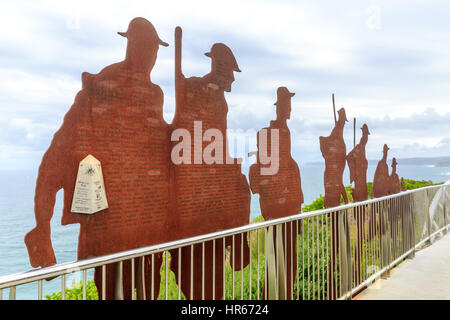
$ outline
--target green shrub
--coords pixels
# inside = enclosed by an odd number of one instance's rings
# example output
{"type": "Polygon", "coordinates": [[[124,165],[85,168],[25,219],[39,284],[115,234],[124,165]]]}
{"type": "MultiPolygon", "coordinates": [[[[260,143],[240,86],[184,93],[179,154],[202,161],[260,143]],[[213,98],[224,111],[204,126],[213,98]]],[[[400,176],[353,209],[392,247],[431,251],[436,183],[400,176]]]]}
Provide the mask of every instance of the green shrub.
{"type": "MultiPolygon", "coordinates": [[[[71,287],[65,289],[66,300],[82,300],[83,296],[83,284],[81,281],[77,283],[73,282],[71,287]]],[[[86,284],[86,300],[98,300],[98,296],[97,289],[93,280],[89,280],[86,284]]],[[[46,300],[62,300],[62,291],[58,292],[54,292],[51,294],[45,296],[46,300]]]]}
{"type": "Polygon", "coordinates": [[[324,209],[324,197],[325,196],[321,195],[319,197],[314,200],[311,204],[307,205],[306,205],[302,208],[302,212],[308,212],[317,210],[324,209]]]}
{"type": "Polygon", "coordinates": [[[404,179],[404,183],[405,189],[410,190],[428,186],[443,184],[443,183],[444,182],[434,183],[430,180],[418,180],[404,179]]]}

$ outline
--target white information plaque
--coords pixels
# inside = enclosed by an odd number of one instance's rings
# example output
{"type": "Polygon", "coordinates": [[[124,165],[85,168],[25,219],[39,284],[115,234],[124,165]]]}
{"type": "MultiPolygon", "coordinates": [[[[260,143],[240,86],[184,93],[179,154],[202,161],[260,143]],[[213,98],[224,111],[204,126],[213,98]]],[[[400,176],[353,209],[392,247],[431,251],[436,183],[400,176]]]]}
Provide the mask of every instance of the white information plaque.
{"type": "Polygon", "coordinates": [[[71,210],[72,213],[92,214],[105,209],[109,207],[108,206],[100,161],[91,155],[89,155],[81,161],[79,165],[76,181],[71,210]]]}

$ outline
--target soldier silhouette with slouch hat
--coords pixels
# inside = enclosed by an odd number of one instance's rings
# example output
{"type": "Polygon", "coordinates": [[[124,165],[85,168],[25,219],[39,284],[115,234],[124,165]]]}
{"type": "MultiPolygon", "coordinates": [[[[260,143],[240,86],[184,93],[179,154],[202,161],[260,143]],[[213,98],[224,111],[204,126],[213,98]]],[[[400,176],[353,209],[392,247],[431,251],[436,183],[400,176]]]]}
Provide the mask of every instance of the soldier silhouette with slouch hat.
{"type": "MultiPolygon", "coordinates": [[[[159,46],[169,46],[159,38],[153,25],[145,18],[135,18],[129,24],[127,32],[118,32],[128,40],[125,60],[106,67],[97,74],[82,73],[82,90],[76,95],[74,103],[65,116],[63,124],[56,133],[40,164],[35,193],[35,207],[36,227],[26,234],[25,239],[32,267],[44,267],[57,263],[52,245],[50,225],[57,191],[64,188],[63,225],[80,223],[80,230],[78,248],[78,259],[85,259],[137,248],[167,241],[167,230],[165,220],[168,213],[169,185],[169,145],[168,126],[163,117],[163,93],[159,86],[151,82],[150,75],[156,61],[159,46]],[[79,163],[88,155],[92,155],[101,162],[109,208],[90,215],[70,212],[79,163]]],[[[94,277],[100,299],[131,299],[131,260],[115,263],[106,265],[106,274],[102,274],[102,267],[96,267],[94,277]]],[[[153,258],[147,257],[135,262],[136,286],[138,299],[151,299],[150,292],[159,292],[161,254],[155,254],[153,258]]]]}
{"type": "MultiPolygon", "coordinates": [[[[252,192],[259,194],[259,198],[262,216],[267,220],[279,218],[300,213],[301,206],[304,201],[301,183],[300,171],[296,162],[291,156],[291,137],[287,122],[291,114],[291,98],[296,94],[291,92],[285,87],[278,87],[277,92],[276,111],[277,119],[270,122],[270,126],[265,128],[258,132],[257,141],[258,150],[256,163],[251,165],[249,173],[249,181],[252,192]],[[278,154],[278,170],[272,174],[263,174],[262,168],[269,167],[274,164],[265,164],[260,161],[261,155],[273,155],[274,152],[278,154]],[[278,151],[272,150],[272,130],[277,130],[279,138],[276,142],[278,151]],[[266,130],[265,141],[261,141],[262,130],[266,130]]],[[[289,223],[274,231],[273,238],[274,248],[277,248],[277,243],[281,240],[283,250],[274,249],[275,261],[281,260],[286,261],[284,278],[277,281],[278,288],[269,288],[269,280],[267,293],[277,289],[280,299],[290,299],[296,274],[295,270],[297,263],[297,247],[294,242],[300,231],[296,223],[289,223]],[[286,282],[287,288],[283,287],[286,282]]],[[[283,269],[275,273],[279,275],[284,274],[283,269]]],[[[277,267],[282,266],[277,261],[277,267]]],[[[266,290],[262,289],[264,294],[266,290]]]]}

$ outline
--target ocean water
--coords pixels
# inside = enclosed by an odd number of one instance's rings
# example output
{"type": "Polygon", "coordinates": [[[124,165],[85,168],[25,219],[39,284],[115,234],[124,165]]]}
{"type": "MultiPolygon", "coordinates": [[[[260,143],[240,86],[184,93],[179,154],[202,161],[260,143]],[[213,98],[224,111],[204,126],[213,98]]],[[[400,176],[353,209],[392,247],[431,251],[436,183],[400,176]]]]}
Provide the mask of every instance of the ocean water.
{"type": "MultiPolygon", "coordinates": [[[[24,235],[35,226],[34,214],[34,192],[37,173],[24,171],[10,172],[0,172],[0,276],[27,271],[32,269],[29,263],[27,250],[24,243],[24,235]]],[[[52,232],[52,242],[58,263],[76,261],[79,226],[78,224],[62,226],[61,222],[63,194],[61,190],[57,195],[53,218],[51,222],[52,232]]],[[[309,204],[323,192],[323,177],[324,165],[314,164],[303,165],[299,163],[300,168],[305,204],[309,204]]],[[[421,180],[431,180],[435,182],[443,182],[450,179],[450,167],[439,167],[404,165],[397,168],[398,175],[405,178],[421,180]]],[[[35,299],[37,295],[37,284],[30,284],[17,287],[17,299],[35,299]]],[[[44,295],[61,289],[61,282],[60,277],[50,281],[43,281],[43,287],[44,295]]],[[[251,205],[251,218],[257,217],[260,213],[258,196],[253,194],[251,205]]],[[[68,287],[73,282],[81,281],[81,273],[77,272],[67,277],[66,283],[68,287]]],[[[369,164],[368,173],[368,180],[372,182],[375,167],[369,164]]],[[[344,184],[349,185],[349,175],[347,169],[344,175],[344,184]]],[[[88,272],[88,279],[92,279],[94,272],[88,272]]],[[[3,294],[6,299],[9,291],[4,290],[3,294]]],[[[244,173],[247,174],[247,168],[243,168],[244,173]]]]}

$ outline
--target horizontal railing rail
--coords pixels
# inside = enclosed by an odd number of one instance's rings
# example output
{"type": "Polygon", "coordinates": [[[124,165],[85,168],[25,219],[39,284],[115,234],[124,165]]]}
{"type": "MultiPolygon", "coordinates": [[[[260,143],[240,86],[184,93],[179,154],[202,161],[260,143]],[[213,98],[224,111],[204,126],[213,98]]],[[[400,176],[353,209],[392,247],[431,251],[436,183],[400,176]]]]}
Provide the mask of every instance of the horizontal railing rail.
{"type": "Polygon", "coordinates": [[[98,297],[102,299],[168,299],[170,294],[174,299],[188,298],[193,299],[331,299],[348,298],[360,291],[378,277],[386,277],[393,266],[407,257],[411,257],[418,247],[448,229],[450,224],[449,199],[450,185],[439,185],[421,188],[383,197],[251,224],[235,228],[74,262],[64,263],[29,271],[0,277],[0,300],[4,291],[9,288],[9,299],[16,299],[16,286],[37,282],[37,299],[43,299],[43,280],[61,277],[61,298],[66,299],[66,276],[75,272],[82,272],[83,300],[87,295],[87,271],[95,268],[98,297]],[[175,276],[169,279],[169,272],[175,276]]]}

